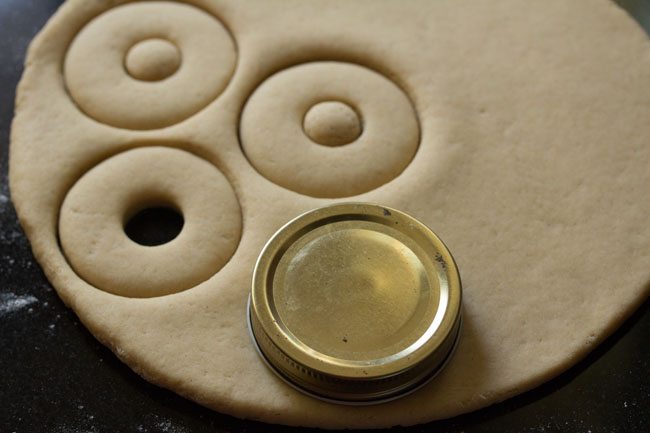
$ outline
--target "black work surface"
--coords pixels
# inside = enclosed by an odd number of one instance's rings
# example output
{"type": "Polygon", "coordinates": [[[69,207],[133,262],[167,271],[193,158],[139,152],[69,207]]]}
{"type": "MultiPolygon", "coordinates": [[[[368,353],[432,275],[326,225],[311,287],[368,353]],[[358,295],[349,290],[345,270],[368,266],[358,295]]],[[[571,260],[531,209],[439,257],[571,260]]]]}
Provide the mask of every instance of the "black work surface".
{"type": "MultiPolygon", "coordinates": [[[[315,430],[273,426],[240,420],[208,410],[146,382],[124,365],[83,328],[74,314],[63,305],[35,262],[9,199],[7,180],[7,152],[15,89],[22,71],[22,64],[27,44],[62,1],[58,0],[0,0],[0,171],[2,180],[0,184],[0,433],[50,432],[54,433],[111,432],[141,433],[242,432],[280,431],[297,433],[315,430]]],[[[650,432],[650,305],[647,301],[621,328],[585,359],[565,373],[537,389],[486,409],[445,421],[391,431],[412,432],[650,432]]],[[[619,0],[646,28],[650,30],[650,0],[619,0]]]]}

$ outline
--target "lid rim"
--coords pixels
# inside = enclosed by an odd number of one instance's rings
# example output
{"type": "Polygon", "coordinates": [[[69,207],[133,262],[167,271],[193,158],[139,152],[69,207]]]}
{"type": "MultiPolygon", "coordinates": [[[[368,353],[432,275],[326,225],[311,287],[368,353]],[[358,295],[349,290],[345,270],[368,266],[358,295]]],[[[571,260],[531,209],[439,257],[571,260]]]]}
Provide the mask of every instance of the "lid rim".
{"type": "MultiPolygon", "coordinates": [[[[306,383],[294,375],[289,374],[271,361],[262,348],[254,330],[251,305],[251,297],[249,296],[247,308],[247,317],[248,329],[256,351],[264,363],[274,374],[291,387],[304,394],[331,403],[360,406],[371,405],[389,402],[415,392],[427,384],[443,370],[453,357],[458,347],[462,328],[462,312],[458,317],[452,332],[446,341],[448,348],[444,353],[444,357],[438,362],[430,365],[414,378],[398,387],[387,387],[383,389],[377,389],[370,394],[361,392],[345,391],[340,390],[329,393],[318,387],[317,383],[306,383]]],[[[358,385],[362,380],[357,379],[341,380],[340,383],[346,383],[351,386],[358,385]]],[[[371,378],[366,378],[367,381],[375,384],[385,382],[381,380],[375,381],[371,378]]]]}

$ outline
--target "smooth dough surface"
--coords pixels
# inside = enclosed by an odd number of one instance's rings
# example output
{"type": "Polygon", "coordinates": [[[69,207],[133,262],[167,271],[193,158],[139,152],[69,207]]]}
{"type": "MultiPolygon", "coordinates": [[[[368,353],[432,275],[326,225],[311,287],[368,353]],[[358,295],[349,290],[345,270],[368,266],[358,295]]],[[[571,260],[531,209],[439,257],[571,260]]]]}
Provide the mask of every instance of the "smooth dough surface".
{"type": "Polygon", "coordinates": [[[236,48],[228,31],[221,22],[204,11],[188,4],[170,1],[143,2],[145,1],[115,7],[87,22],[71,43],[63,61],[65,85],[70,95],[80,109],[100,122],[128,129],[150,129],[168,126],[189,117],[202,109],[222,92],[228,83],[236,65],[236,48]]]}
{"type": "Polygon", "coordinates": [[[285,69],[265,80],[249,98],[241,114],[240,134],[242,148],[252,165],[264,176],[279,185],[300,193],[317,197],[344,197],[362,193],[381,186],[399,175],[410,162],[417,150],[420,134],[417,116],[406,94],[394,83],[369,68],[347,62],[313,61],[285,69]],[[345,133],[346,127],[333,119],[332,129],[352,142],[332,148],[331,144],[343,144],[345,140],[332,142],[332,134],[325,138],[318,130],[323,128],[323,115],[323,105],[334,101],[346,105],[359,117],[359,135],[355,137],[354,131],[345,133]]]}
{"type": "Polygon", "coordinates": [[[137,43],[130,48],[125,58],[124,65],[128,73],[134,78],[146,81],[158,81],[167,78],[177,71],[181,63],[181,57],[178,48],[171,42],[164,39],[156,38],[149,38],[137,43]]]}
{"type": "MultiPolygon", "coordinates": [[[[190,6],[135,2],[71,0],[64,4],[31,44],[17,98],[10,153],[10,183],[13,200],[36,257],[59,294],[94,335],[144,378],[221,412],[266,422],[334,428],[364,428],[415,424],[472,411],[530,389],[573,365],[605,338],[648,296],[650,279],[650,145],[650,42],[634,21],[608,0],[475,0],[331,2],[192,0],[190,6]],[[246,303],[254,262],[266,239],[285,222],[305,210],[343,200],[377,202],[406,211],[430,226],[447,244],[457,260],[464,284],[464,323],[460,345],[451,363],[432,383],[406,398],[378,406],[352,407],[324,403],[294,391],[269,372],[255,352],[246,327],[246,303]],[[185,280],[173,289],[154,276],[149,280],[168,290],[165,297],[107,285],[121,277],[117,273],[94,286],[75,261],[78,244],[59,249],[58,238],[65,239],[66,203],[91,179],[103,188],[136,199],[132,206],[146,205],[150,196],[127,192],[148,177],[167,192],[197,206],[196,223],[220,231],[229,226],[237,246],[228,263],[214,262],[195,286],[185,280]],[[339,101],[353,107],[364,124],[358,139],[343,146],[315,144],[304,132],[303,117],[316,103],[339,101]],[[167,78],[152,82],[134,79],[123,66],[132,45],[151,37],[173,42],[180,52],[180,67],[167,78]],[[391,116],[372,117],[388,100],[367,79],[354,88],[345,82],[360,82],[353,69],[393,87],[410,105],[394,112],[408,123],[406,136],[394,144],[414,152],[405,162],[395,163],[390,145],[363,141],[372,127],[405,128],[391,116]],[[161,173],[150,172],[152,161],[163,161],[187,178],[180,184],[155,181],[161,173]],[[213,188],[234,193],[221,209],[200,198],[213,188]],[[217,32],[221,50],[191,27],[195,19],[217,32]],[[256,150],[267,156],[271,142],[282,143],[272,165],[262,167],[256,150]],[[118,161],[142,166],[126,177],[110,169],[118,161]],[[336,79],[328,83],[314,67],[336,67],[336,79]],[[132,148],[169,155],[138,161],[132,148]],[[273,124],[266,106],[281,110],[282,123],[273,124]],[[146,20],[131,19],[132,8],[148,8],[146,20]],[[223,63],[208,62],[199,51],[225,57],[223,63]],[[278,87],[275,80],[295,70],[302,72],[278,87]],[[169,9],[183,6],[182,19],[169,19],[169,9]],[[345,153],[364,156],[351,164],[345,153]],[[92,28],[106,22],[106,33],[92,28]],[[272,99],[257,98],[267,92],[275,93],[272,99]],[[176,82],[190,76],[186,88],[176,82]]],[[[186,247],[173,253],[200,263],[211,250],[186,247]]],[[[110,250],[96,249],[97,261],[107,260],[110,250]]],[[[89,218],[89,227],[102,226],[89,218]]]]}
{"type": "Polygon", "coordinates": [[[306,135],[316,143],[328,146],[339,146],[351,143],[358,138],[362,131],[362,121],[354,109],[345,103],[335,101],[318,102],[307,111],[303,120],[303,127],[306,135]]]}
{"type": "Polygon", "coordinates": [[[103,161],[81,177],[67,195],[62,205],[59,220],[59,239],[64,253],[72,266],[81,277],[97,288],[119,295],[133,297],[145,297],[166,295],[190,288],[206,280],[218,271],[230,258],[234,252],[241,234],[241,212],[234,192],[226,179],[214,166],[187,152],[166,147],[145,147],[127,151],[103,161]],[[125,223],[140,210],[157,206],[175,208],[183,215],[184,223],[180,234],[169,242],[154,247],[141,245],[129,239],[124,230],[125,223]]]}

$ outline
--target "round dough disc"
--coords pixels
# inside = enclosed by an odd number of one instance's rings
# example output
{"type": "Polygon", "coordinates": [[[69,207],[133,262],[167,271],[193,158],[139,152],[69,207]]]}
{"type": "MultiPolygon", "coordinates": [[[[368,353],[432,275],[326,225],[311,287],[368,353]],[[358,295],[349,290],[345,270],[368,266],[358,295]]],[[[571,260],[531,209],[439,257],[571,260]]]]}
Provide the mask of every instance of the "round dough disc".
{"type": "MultiPolygon", "coordinates": [[[[69,0],[32,42],[18,93],[11,138],[10,179],[13,200],[36,257],[59,294],[94,335],[144,378],[221,412],[266,422],[334,428],[363,428],[415,424],[472,411],[530,389],[575,364],[608,335],[648,296],[650,277],[650,145],[650,42],[635,22],[609,0],[345,2],[331,8],[327,2],[251,2],[190,0],[192,10],[176,21],[147,2],[69,0]],[[255,260],[265,242],[278,228],[301,212],[342,200],[375,202],[400,209],[425,222],[445,241],[457,260],[464,286],[464,324],[458,350],[446,369],[431,383],[408,397],[377,406],[357,407],[330,404],[302,395],[275,377],[258,358],[246,327],[246,304],[255,260]],[[197,204],[191,225],[218,233],[241,227],[241,238],[216,261],[207,260],[212,248],[173,250],[193,265],[210,264],[197,279],[185,279],[170,289],[167,272],[149,278],[165,290],[144,294],[118,290],[119,269],[102,268],[103,281],[95,286],[70,253],[59,246],[62,205],[82,185],[106,191],[122,191],[160,175],[163,192],[182,194],[184,202],[197,204]],[[373,100],[372,110],[383,110],[393,101],[372,90],[370,80],[348,90],[345,84],[358,79],[351,69],[369,71],[400,91],[410,102],[417,133],[415,146],[398,139],[396,145],[415,152],[407,160],[386,164],[395,147],[365,141],[371,124],[349,145],[320,146],[305,134],[303,115],[316,104],[334,100],[351,106],[365,122],[370,112],[354,104],[373,100]],[[136,92],[102,81],[106,70],[92,66],[117,57],[112,47],[119,45],[122,57],[137,40],[126,41],[124,34],[174,41],[182,56],[180,68],[166,79],[151,81],[122,77],[136,92]],[[131,148],[152,147],[184,151],[170,171],[181,184],[151,169],[157,158],[131,159],[131,148]],[[184,44],[202,34],[192,28],[193,17],[223,36],[227,26],[235,42],[184,44]],[[103,18],[126,16],[98,40],[76,41],[103,18]],[[329,83],[309,67],[325,63],[343,65],[329,83]],[[200,198],[212,188],[235,193],[222,206],[200,198]],[[139,165],[122,175],[109,169],[118,157],[139,165]],[[148,10],[145,30],[126,12],[143,6],[148,10]],[[86,86],[68,90],[70,66],[89,73],[76,75],[86,86]],[[291,161],[315,151],[324,159],[308,159],[310,170],[291,161]],[[357,173],[344,155],[361,150],[365,142],[357,173]],[[295,70],[304,72],[274,88],[275,79],[295,70]],[[195,158],[203,171],[222,174],[202,176],[184,159],[195,158]],[[298,147],[273,153],[267,143],[284,143],[298,147]],[[101,182],[85,183],[96,169],[106,173],[101,182]],[[291,103],[299,96],[305,101],[299,113],[291,103]],[[163,23],[174,23],[163,34],[154,32],[163,23]],[[269,122],[265,114],[279,115],[282,123],[269,122]],[[95,46],[88,57],[75,50],[95,46]],[[275,96],[254,105],[266,92],[275,96]],[[186,87],[176,87],[188,77],[194,77],[186,87]],[[271,106],[277,113],[258,111],[271,106]]],[[[146,49],[147,65],[167,64],[171,51],[146,49]]],[[[100,231],[102,214],[92,219],[92,205],[83,218],[100,231]]],[[[106,248],[96,248],[97,264],[110,258],[106,248]]],[[[317,128],[326,119],[338,116],[317,115],[317,128]]],[[[415,130],[409,126],[403,140],[411,140],[415,130]]],[[[124,264],[138,254],[125,250],[124,264]]],[[[393,125],[388,115],[376,127],[393,125]]]]}

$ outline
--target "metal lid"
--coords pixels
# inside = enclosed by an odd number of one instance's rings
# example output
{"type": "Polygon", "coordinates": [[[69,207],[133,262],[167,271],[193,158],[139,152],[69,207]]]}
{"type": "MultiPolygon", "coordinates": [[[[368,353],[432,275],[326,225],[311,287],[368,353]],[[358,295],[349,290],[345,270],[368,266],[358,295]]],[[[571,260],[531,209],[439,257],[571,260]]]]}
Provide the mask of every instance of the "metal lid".
{"type": "Polygon", "coordinates": [[[419,387],[439,371],[451,354],[459,335],[461,306],[461,282],[455,262],[443,242],[427,227],[409,215],[393,209],[365,203],[345,203],[322,208],[300,215],[276,232],[263,249],[255,266],[249,310],[249,322],[256,346],[267,364],[288,383],[307,393],[333,401],[364,404],[393,399],[419,387]]]}

